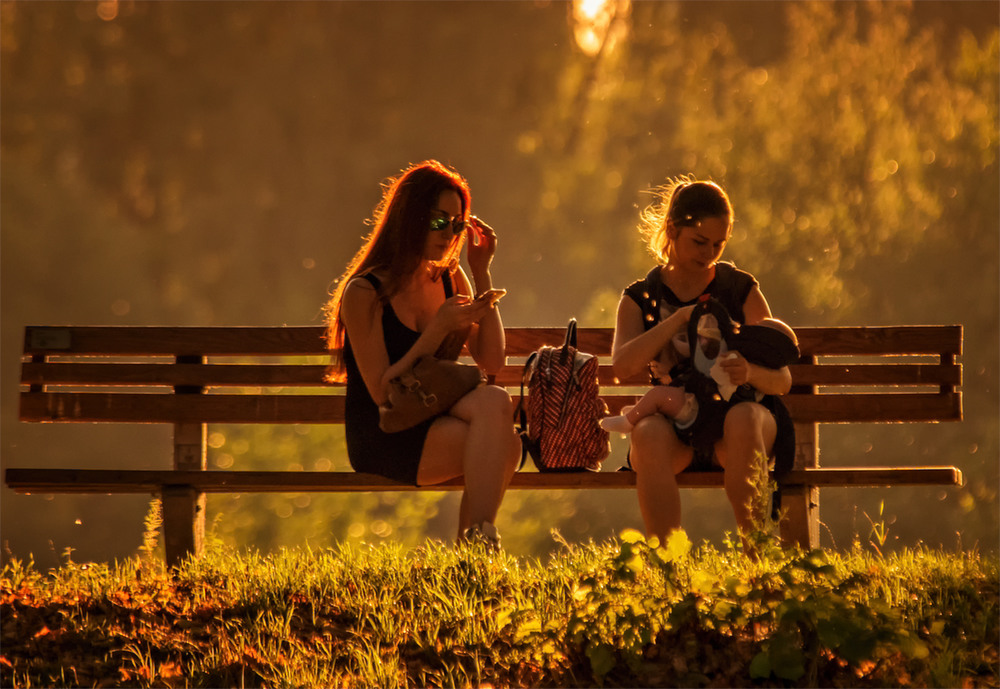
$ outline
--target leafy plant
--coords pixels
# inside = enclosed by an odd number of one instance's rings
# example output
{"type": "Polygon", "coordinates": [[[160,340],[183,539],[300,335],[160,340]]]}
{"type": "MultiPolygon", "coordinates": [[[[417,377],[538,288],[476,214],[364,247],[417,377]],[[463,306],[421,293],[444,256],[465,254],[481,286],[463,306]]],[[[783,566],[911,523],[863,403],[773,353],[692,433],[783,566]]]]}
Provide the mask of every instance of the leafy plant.
{"type": "Polygon", "coordinates": [[[865,512],[865,516],[868,520],[871,526],[871,531],[869,537],[869,542],[874,549],[881,555],[887,539],[889,530],[883,517],[884,509],[884,501],[880,501],[879,506],[879,520],[875,521],[865,512]]]}
{"type": "Polygon", "coordinates": [[[152,567],[163,561],[162,554],[158,550],[159,534],[163,523],[162,510],[162,501],[158,498],[154,498],[150,503],[148,511],[143,521],[144,526],[142,543],[139,547],[140,558],[146,566],[152,567]]]}

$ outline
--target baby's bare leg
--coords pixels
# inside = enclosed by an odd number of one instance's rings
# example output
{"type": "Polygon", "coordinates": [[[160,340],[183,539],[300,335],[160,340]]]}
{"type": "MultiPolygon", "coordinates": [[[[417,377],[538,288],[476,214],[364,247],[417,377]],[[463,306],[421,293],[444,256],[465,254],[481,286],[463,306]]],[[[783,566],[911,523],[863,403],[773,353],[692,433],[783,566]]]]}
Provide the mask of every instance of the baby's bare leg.
{"type": "Polygon", "coordinates": [[[626,409],[624,415],[604,418],[599,425],[610,432],[629,433],[634,425],[642,419],[658,413],[680,423],[688,423],[697,415],[697,407],[694,397],[680,388],[671,386],[656,386],[649,390],[632,408],[626,409]]]}
{"type": "Polygon", "coordinates": [[[624,415],[633,426],[640,420],[655,413],[660,413],[673,420],[683,408],[686,401],[687,396],[682,388],[670,386],[653,386],[636,404],[632,409],[624,415]]]}

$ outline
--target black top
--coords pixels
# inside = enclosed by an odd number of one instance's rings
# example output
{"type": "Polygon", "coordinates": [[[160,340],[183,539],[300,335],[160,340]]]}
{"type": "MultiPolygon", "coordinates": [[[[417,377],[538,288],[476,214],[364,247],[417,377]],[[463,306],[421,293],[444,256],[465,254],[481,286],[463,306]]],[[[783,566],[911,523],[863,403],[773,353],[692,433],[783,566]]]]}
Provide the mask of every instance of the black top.
{"type": "MultiPolygon", "coordinates": [[[[680,308],[696,303],[701,295],[689,301],[682,301],[661,280],[662,266],[658,265],[651,270],[644,279],[632,283],[623,291],[643,310],[644,328],[648,330],[671,315],[680,308]]],[[[752,289],[759,283],[750,273],[737,269],[733,264],[726,262],[717,262],[715,275],[702,294],[708,294],[723,304],[733,320],[741,324],[745,321],[743,306],[752,289]]]]}
{"type": "MultiPolygon", "coordinates": [[[[379,408],[370,395],[359,370],[349,338],[345,332],[343,355],[347,377],[345,407],[345,432],[348,457],[354,471],[373,473],[414,485],[425,439],[433,419],[424,422],[412,428],[395,433],[385,433],[379,427],[379,408]]],[[[400,321],[387,299],[383,305],[382,321],[383,335],[390,364],[399,361],[416,342],[421,333],[409,328],[400,321]]],[[[445,297],[450,298],[454,291],[450,273],[446,271],[441,275],[445,297]]],[[[370,273],[361,276],[379,290],[382,282],[370,273]]]]}

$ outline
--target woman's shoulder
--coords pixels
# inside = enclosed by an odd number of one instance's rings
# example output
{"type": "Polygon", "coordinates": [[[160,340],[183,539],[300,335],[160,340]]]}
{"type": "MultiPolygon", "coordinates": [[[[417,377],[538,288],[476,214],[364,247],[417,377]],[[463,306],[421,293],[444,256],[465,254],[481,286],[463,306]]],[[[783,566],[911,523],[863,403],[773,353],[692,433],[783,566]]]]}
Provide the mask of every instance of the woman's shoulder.
{"type": "Polygon", "coordinates": [[[722,303],[732,318],[741,323],[745,322],[744,306],[749,295],[758,284],[756,278],[748,272],[738,269],[734,264],[727,262],[718,262],[716,266],[716,274],[707,291],[711,295],[722,303]]]}
{"type": "Polygon", "coordinates": [[[751,287],[759,283],[755,277],[749,272],[739,269],[734,263],[726,261],[720,261],[716,263],[716,273],[715,280],[726,286],[732,286],[738,288],[751,287]]]}
{"type": "Polygon", "coordinates": [[[750,272],[738,268],[734,262],[730,261],[723,261],[721,260],[716,263],[717,270],[720,270],[725,273],[730,273],[741,276],[746,276],[751,279],[755,279],[750,272]]]}
{"type": "Polygon", "coordinates": [[[359,299],[367,301],[377,297],[381,284],[381,280],[372,272],[369,272],[354,276],[349,279],[344,291],[344,299],[353,301],[359,299]]]}
{"type": "Polygon", "coordinates": [[[649,291],[653,285],[660,281],[660,277],[661,265],[657,265],[649,271],[646,276],[631,283],[624,289],[624,293],[636,299],[641,297],[648,296],[649,291]]]}

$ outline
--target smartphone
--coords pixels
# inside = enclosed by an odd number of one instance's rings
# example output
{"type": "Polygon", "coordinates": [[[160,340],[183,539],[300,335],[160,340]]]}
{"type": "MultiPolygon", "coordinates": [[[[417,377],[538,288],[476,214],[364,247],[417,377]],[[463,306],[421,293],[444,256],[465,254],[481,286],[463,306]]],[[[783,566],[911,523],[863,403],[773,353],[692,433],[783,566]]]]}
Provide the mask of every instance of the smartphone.
{"type": "Polygon", "coordinates": [[[476,297],[476,301],[490,301],[491,306],[496,304],[507,292],[507,289],[497,288],[488,290],[480,295],[476,297]]]}

